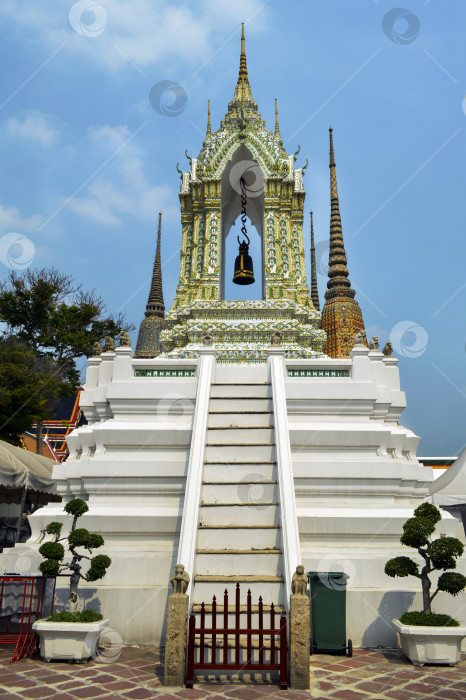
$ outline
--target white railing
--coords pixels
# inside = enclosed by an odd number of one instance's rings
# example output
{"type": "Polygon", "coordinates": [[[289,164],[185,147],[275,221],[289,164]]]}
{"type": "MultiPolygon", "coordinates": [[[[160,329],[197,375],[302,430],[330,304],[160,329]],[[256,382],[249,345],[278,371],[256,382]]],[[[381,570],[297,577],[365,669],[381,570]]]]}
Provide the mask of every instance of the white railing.
{"type": "Polygon", "coordinates": [[[183,564],[190,577],[190,582],[187,593],[191,595],[194,572],[194,565],[197,533],[198,527],[203,468],[206,442],[206,435],[212,377],[216,361],[216,352],[214,347],[206,347],[199,350],[198,380],[191,440],[191,446],[185,492],[179,544],[177,562],[183,564]]]}
{"type": "Polygon", "coordinates": [[[291,586],[292,578],[297,566],[302,563],[301,556],[292,464],[286,404],[284,349],[278,347],[269,347],[268,352],[269,373],[272,389],[275,433],[276,455],[278,474],[282,545],[282,553],[284,561],[284,573],[286,592],[285,598],[287,605],[291,594],[291,586]]]}

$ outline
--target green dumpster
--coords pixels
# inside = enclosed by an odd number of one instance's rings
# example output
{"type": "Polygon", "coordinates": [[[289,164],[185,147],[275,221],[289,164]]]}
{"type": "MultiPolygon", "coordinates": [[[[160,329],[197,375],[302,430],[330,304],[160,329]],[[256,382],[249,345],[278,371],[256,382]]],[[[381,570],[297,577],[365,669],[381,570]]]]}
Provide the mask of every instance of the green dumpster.
{"type": "Polygon", "coordinates": [[[346,640],[346,583],[349,576],[342,572],[308,572],[307,575],[310,586],[311,606],[311,653],[347,654],[352,657],[352,640],[346,640]]]}

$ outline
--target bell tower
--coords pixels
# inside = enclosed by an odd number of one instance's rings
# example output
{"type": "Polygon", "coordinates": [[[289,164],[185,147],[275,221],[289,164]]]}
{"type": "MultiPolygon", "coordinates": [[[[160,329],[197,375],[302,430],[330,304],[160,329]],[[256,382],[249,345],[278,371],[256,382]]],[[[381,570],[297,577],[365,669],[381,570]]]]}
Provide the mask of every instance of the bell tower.
{"type": "Polygon", "coordinates": [[[226,114],[217,131],[212,131],[209,100],[206,134],[202,149],[196,159],[186,154],[190,166],[188,172],[179,171],[181,179],[180,192],[182,235],[179,284],[173,306],[166,318],[161,338],[164,354],[169,357],[196,357],[198,348],[207,330],[212,334],[221,362],[264,362],[271,335],[276,330],[281,331],[287,355],[291,357],[313,357],[322,355],[325,335],[321,330],[321,315],[312,303],[306,278],[302,227],[305,193],[303,182],[305,167],[295,168],[299,150],[287,155],[280,135],[277,106],[274,132],[268,130],[253,98],[248,76],[243,25],[238,80],[226,114]],[[261,258],[253,260],[255,284],[262,285],[261,301],[225,301],[225,276],[233,274],[234,260],[225,260],[226,238],[242,210],[242,178],[248,216],[261,241],[261,258]]]}

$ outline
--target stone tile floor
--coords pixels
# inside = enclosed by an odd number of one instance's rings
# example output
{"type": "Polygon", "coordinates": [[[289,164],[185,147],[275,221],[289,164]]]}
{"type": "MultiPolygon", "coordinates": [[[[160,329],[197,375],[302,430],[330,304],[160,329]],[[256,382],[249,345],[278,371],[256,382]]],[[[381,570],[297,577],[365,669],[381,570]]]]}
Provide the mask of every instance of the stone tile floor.
{"type": "Polygon", "coordinates": [[[352,659],[340,656],[314,655],[310,657],[311,671],[311,689],[307,691],[281,691],[278,686],[258,677],[247,683],[248,675],[242,679],[233,676],[228,683],[208,681],[197,683],[192,691],[182,688],[164,688],[161,683],[162,673],[159,650],[155,648],[124,647],[117,659],[105,662],[92,660],[86,664],[70,664],[66,662],[43,663],[38,656],[10,663],[11,647],[0,647],[0,698],[35,700],[49,698],[56,700],[73,700],[87,698],[106,698],[176,700],[202,699],[217,700],[257,700],[262,697],[276,696],[276,700],[300,700],[326,698],[337,700],[359,700],[377,698],[400,700],[435,698],[441,700],[466,700],[466,655],[457,667],[433,666],[413,667],[400,650],[355,650],[352,659]]]}

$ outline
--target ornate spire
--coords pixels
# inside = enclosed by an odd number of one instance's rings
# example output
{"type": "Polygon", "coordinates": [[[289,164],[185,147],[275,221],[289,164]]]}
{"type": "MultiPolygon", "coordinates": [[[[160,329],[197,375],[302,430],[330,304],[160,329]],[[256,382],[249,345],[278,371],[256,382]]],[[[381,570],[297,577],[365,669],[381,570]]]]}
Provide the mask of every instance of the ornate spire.
{"type": "Polygon", "coordinates": [[[236,84],[234,97],[232,101],[234,103],[240,102],[241,103],[251,101],[257,109],[257,106],[253,99],[248,77],[247,65],[245,47],[244,23],[242,23],[241,45],[240,60],[239,72],[237,84],[236,84]]]}
{"type": "Polygon", "coordinates": [[[206,136],[206,140],[210,140],[211,136],[211,121],[210,104],[210,100],[208,100],[208,112],[207,123],[206,136]]]}
{"type": "Polygon", "coordinates": [[[160,333],[163,327],[165,312],[162,283],[161,252],[161,227],[162,213],[159,211],[159,216],[156,251],[150,290],[144,318],[140,325],[135,355],[138,357],[144,357],[148,358],[156,356],[162,352],[162,348],[160,342],[160,333]]]}
{"type": "Polygon", "coordinates": [[[314,236],[313,217],[313,213],[311,210],[310,214],[311,222],[311,246],[310,250],[311,254],[311,299],[316,310],[320,310],[320,306],[318,290],[317,282],[315,253],[314,236]]]}
{"type": "Polygon", "coordinates": [[[330,234],[329,266],[327,288],[325,295],[325,302],[322,312],[322,328],[328,333],[324,352],[332,358],[349,357],[354,344],[354,337],[357,332],[364,329],[364,324],[360,307],[358,303],[354,298],[355,292],[351,287],[343,238],[336,177],[333,141],[333,131],[331,127],[329,131],[330,139],[330,185],[331,207],[330,234]]]}
{"type": "Polygon", "coordinates": [[[329,132],[330,138],[330,183],[331,205],[330,236],[329,265],[328,275],[329,277],[327,284],[328,289],[325,294],[326,300],[332,296],[332,290],[338,290],[339,293],[354,297],[355,293],[351,288],[342,231],[337,184],[333,142],[333,130],[330,126],[329,132]]]}
{"type": "Polygon", "coordinates": [[[275,139],[281,141],[281,137],[279,128],[278,111],[277,99],[275,99],[275,131],[274,135],[275,139]]]}
{"type": "Polygon", "coordinates": [[[145,315],[146,317],[153,316],[164,318],[165,312],[162,283],[161,258],[161,228],[162,212],[159,212],[159,216],[156,253],[154,263],[152,279],[145,315]]]}

